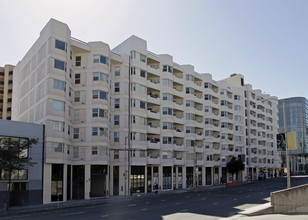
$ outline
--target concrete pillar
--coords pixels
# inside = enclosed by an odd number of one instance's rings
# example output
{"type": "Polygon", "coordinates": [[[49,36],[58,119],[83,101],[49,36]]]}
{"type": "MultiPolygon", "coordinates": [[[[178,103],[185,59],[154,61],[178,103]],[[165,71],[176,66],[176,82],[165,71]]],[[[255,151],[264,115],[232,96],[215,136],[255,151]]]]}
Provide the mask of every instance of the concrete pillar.
{"type": "Polygon", "coordinates": [[[46,204],[51,202],[51,180],[52,164],[44,164],[44,170],[43,187],[43,204],[46,204]]]}
{"type": "Polygon", "coordinates": [[[147,174],[147,166],[145,166],[145,179],[144,177],[145,183],[145,193],[147,193],[147,183],[148,183],[147,179],[148,175],[147,174]]]}
{"type": "Polygon", "coordinates": [[[107,169],[106,182],[106,189],[107,191],[106,196],[109,197],[110,193],[110,187],[109,189],[110,183],[109,184],[110,180],[110,174],[109,165],[107,165],[107,169]]]}
{"type": "Polygon", "coordinates": [[[171,167],[171,182],[172,186],[171,184],[171,189],[173,189],[173,185],[175,180],[174,181],[173,174],[173,167],[171,167]]]}
{"type": "Polygon", "coordinates": [[[218,181],[220,185],[221,183],[222,171],[222,167],[219,167],[218,170],[218,181]]]}
{"type": "Polygon", "coordinates": [[[175,181],[176,183],[175,182],[176,186],[176,189],[178,189],[178,167],[176,167],[175,181]]]}
{"type": "Polygon", "coordinates": [[[183,183],[182,186],[183,184],[183,189],[187,188],[186,187],[186,168],[187,167],[183,166],[182,171],[182,177],[183,181],[182,179],[183,183]]]}
{"type": "Polygon", "coordinates": [[[86,200],[90,199],[91,182],[91,172],[90,165],[85,165],[85,186],[84,197],[86,200]]]}
{"type": "MultiPolygon", "coordinates": [[[[112,196],[113,196],[113,184],[114,186],[113,181],[113,167],[114,166],[110,165],[110,176],[109,174],[110,178],[109,183],[110,181],[109,188],[109,195],[112,196]]],[[[105,180],[108,182],[108,179],[105,180]]]]}
{"type": "Polygon", "coordinates": [[[67,201],[67,164],[64,164],[63,169],[64,169],[63,172],[63,201],[67,201]]]}
{"type": "Polygon", "coordinates": [[[159,171],[159,175],[158,173],[159,179],[159,184],[158,182],[159,189],[161,189],[162,191],[163,187],[163,167],[161,166],[158,167],[159,171]]]}
{"type": "Polygon", "coordinates": [[[205,179],[206,175],[206,169],[203,165],[202,170],[202,186],[205,186],[206,184],[206,177],[205,179]]]}
{"type": "Polygon", "coordinates": [[[214,171],[215,171],[214,167],[211,167],[211,185],[214,185],[214,174],[215,176],[214,171]]]}

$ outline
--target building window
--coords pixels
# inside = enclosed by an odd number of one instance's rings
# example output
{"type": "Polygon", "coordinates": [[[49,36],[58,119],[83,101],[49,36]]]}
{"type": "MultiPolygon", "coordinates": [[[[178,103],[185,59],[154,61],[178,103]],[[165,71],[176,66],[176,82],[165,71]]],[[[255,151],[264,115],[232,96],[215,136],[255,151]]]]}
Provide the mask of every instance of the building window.
{"type": "Polygon", "coordinates": [[[114,115],[114,125],[119,125],[120,121],[120,116],[118,115],[114,115]]]}
{"type": "Polygon", "coordinates": [[[146,63],[146,56],[142,54],[140,54],[140,61],[146,63]]]}
{"type": "Polygon", "coordinates": [[[221,100],[221,106],[227,106],[228,104],[228,102],[224,100],[221,100]]]}
{"type": "Polygon", "coordinates": [[[120,76],[121,68],[120,66],[115,66],[115,76],[120,76]]]}
{"type": "Polygon", "coordinates": [[[173,124],[170,122],[163,122],[163,129],[167,129],[172,130],[173,128],[173,124]]]}
{"type": "Polygon", "coordinates": [[[240,96],[238,95],[234,95],[234,100],[240,100],[240,96]]]}
{"type": "Polygon", "coordinates": [[[144,133],[140,133],[140,137],[139,135],[140,139],[140,141],[146,141],[146,134],[144,133]]]}
{"type": "Polygon", "coordinates": [[[221,112],[221,117],[228,117],[228,112],[222,111],[221,112]]]}
{"type": "Polygon", "coordinates": [[[80,77],[81,79],[80,73],[76,73],[75,76],[75,84],[80,84],[80,77]]]}
{"type": "Polygon", "coordinates": [[[94,55],[93,58],[93,62],[96,63],[100,63],[104,64],[109,65],[109,58],[102,55],[94,55]]]}
{"type": "Polygon", "coordinates": [[[74,94],[74,102],[80,102],[80,91],[75,91],[74,94]]]}
{"type": "Polygon", "coordinates": [[[53,100],[52,99],[53,104],[52,102],[53,106],[53,109],[56,110],[65,111],[65,103],[63,101],[53,100]]]}
{"type": "Polygon", "coordinates": [[[56,131],[60,131],[64,132],[64,122],[58,121],[52,121],[52,130],[56,131]]]}
{"type": "Polygon", "coordinates": [[[120,106],[120,99],[114,99],[114,108],[119,108],[120,106]]]}
{"type": "Polygon", "coordinates": [[[234,118],[236,121],[241,121],[241,116],[239,115],[235,115],[234,118]]]}
{"type": "Polygon", "coordinates": [[[146,72],[144,70],[140,70],[140,76],[144,78],[146,78],[146,72]]]}
{"type": "Polygon", "coordinates": [[[92,136],[103,136],[107,137],[108,135],[108,130],[107,128],[99,127],[92,127],[92,136]]]}
{"type": "Polygon", "coordinates": [[[187,100],[186,103],[186,107],[195,107],[195,102],[190,100],[187,100]]]}
{"type": "Polygon", "coordinates": [[[79,148],[77,147],[73,147],[73,158],[78,158],[79,156],[79,148]]]}
{"type": "Polygon", "coordinates": [[[76,56],[75,61],[75,66],[78,67],[76,66],[81,66],[81,56],[76,56]]]}
{"type": "Polygon", "coordinates": [[[114,159],[119,159],[119,150],[114,150],[114,159]]]}
{"type": "Polygon", "coordinates": [[[54,62],[54,68],[66,71],[66,63],[63,61],[62,61],[55,59],[54,62]]]}
{"type": "Polygon", "coordinates": [[[204,83],[204,88],[208,88],[212,89],[212,84],[210,83],[204,83]]]}
{"type": "Polygon", "coordinates": [[[136,68],[135,67],[131,67],[131,75],[136,75],[136,68]]]}
{"type": "Polygon", "coordinates": [[[107,98],[108,92],[97,90],[93,90],[92,93],[92,98],[95,99],[100,99],[107,100],[107,98]]]}
{"type": "Polygon", "coordinates": [[[173,68],[172,67],[167,65],[163,65],[163,72],[168,72],[172,73],[173,72],[173,68]]]}
{"type": "Polygon", "coordinates": [[[190,133],[194,134],[195,132],[195,127],[187,126],[186,129],[186,133],[190,133]]]}
{"type": "Polygon", "coordinates": [[[120,137],[119,133],[120,132],[114,132],[114,142],[119,142],[119,135],[120,137]]]}
{"type": "Polygon", "coordinates": [[[163,115],[173,115],[173,109],[171,108],[163,107],[163,115]]]}
{"type": "Polygon", "coordinates": [[[65,51],[66,51],[66,43],[62,41],[55,39],[55,48],[65,51]]]}
{"type": "Polygon", "coordinates": [[[186,120],[195,120],[195,114],[191,113],[186,113],[186,120]]]}
{"type": "Polygon", "coordinates": [[[73,131],[73,138],[75,139],[79,139],[79,128],[74,128],[73,131]]]}
{"type": "Polygon", "coordinates": [[[53,82],[53,88],[56,89],[65,91],[65,82],[63,81],[54,79],[53,82]]]}
{"type": "MultiPolygon", "coordinates": [[[[163,100],[166,100],[173,101],[173,95],[168,93],[163,93],[163,100]]],[[[187,101],[186,102],[187,104],[187,101]]]]}
{"type": "Polygon", "coordinates": [[[242,127],[237,125],[235,127],[235,131],[241,131],[242,129],[242,127]]]}
{"type": "Polygon", "coordinates": [[[140,107],[141,109],[145,109],[146,107],[146,103],[142,101],[140,101],[140,107]]]}
{"type": "Polygon", "coordinates": [[[241,106],[239,105],[234,105],[234,110],[239,111],[241,110],[241,106]]]}
{"type": "Polygon", "coordinates": [[[92,146],[92,155],[98,155],[98,147],[96,146],[92,146]]]}
{"type": "Polygon", "coordinates": [[[206,94],[204,96],[205,101],[206,100],[212,100],[212,95],[206,94]]]}
{"type": "Polygon", "coordinates": [[[108,75],[100,72],[94,72],[93,75],[93,81],[100,81],[98,80],[108,83],[109,78],[108,75]]]}
{"type": "Polygon", "coordinates": [[[173,81],[168,79],[163,79],[163,86],[173,87],[173,81]]]}
{"type": "Polygon", "coordinates": [[[208,106],[205,106],[204,108],[206,113],[207,112],[212,113],[212,109],[213,111],[212,107],[208,106]]]}
{"type": "Polygon", "coordinates": [[[187,87],[186,90],[186,94],[194,94],[194,89],[189,87],[187,87]]]}
{"type": "Polygon", "coordinates": [[[147,88],[144,86],[140,85],[139,89],[141,94],[146,94],[147,92],[147,88]]]}
{"type": "Polygon", "coordinates": [[[120,92],[120,82],[115,82],[114,87],[114,92],[120,92]]]}
{"type": "Polygon", "coordinates": [[[80,120],[79,116],[80,114],[80,110],[78,109],[74,109],[73,114],[73,120],[75,121],[79,121],[80,120]]]}
{"type": "Polygon", "coordinates": [[[108,112],[108,110],[96,108],[92,109],[92,117],[100,117],[107,118],[108,112]]]}
{"type": "Polygon", "coordinates": [[[63,152],[63,143],[55,143],[53,144],[54,146],[54,152],[61,152],[59,153],[63,152]]]}
{"type": "Polygon", "coordinates": [[[194,76],[189,74],[187,75],[186,76],[186,81],[189,81],[194,82],[194,76]]]}
{"type": "Polygon", "coordinates": [[[172,144],[172,137],[163,137],[163,144],[172,144]]]}

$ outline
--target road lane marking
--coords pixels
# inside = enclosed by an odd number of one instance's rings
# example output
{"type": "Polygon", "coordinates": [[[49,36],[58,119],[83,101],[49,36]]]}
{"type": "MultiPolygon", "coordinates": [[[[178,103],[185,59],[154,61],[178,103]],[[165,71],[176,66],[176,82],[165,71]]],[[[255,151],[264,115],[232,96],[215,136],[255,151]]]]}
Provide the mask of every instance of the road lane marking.
{"type": "Polygon", "coordinates": [[[185,196],[185,198],[189,198],[189,196],[185,196]]]}
{"type": "Polygon", "coordinates": [[[181,210],[181,212],[187,212],[189,210],[187,209],[183,209],[185,210],[181,210]]]}
{"type": "Polygon", "coordinates": [[[176,203],[176,205],[182,204],[180,203],[176,203]]]}
{"type": "Polygon", "coordinates": [[[108,215],[103,215],[100,217],[104,218],[110,216],[108,215]]]}
{"type": "Polygon", "coordinates": [[[201,200],[205,200],[207,198],[201,198],[201,200]]]}
{"type": "Polygon", "coordinates": [[[62,214],[59,216],[66,216],[75,215],[82,214],[85,212],[76,212],[74,213],[70,213],[62,214]]]}
{"type": "Polygon", "coordinates": [[[140,210],[144,211],[149,210],[146,208],[140,210]]]}
{"type": "Polygon", "coordinates": [[[216,202],[214,203],[211,204],[213,205],[217,205],[219,203],[216,202]]]}
{"type": "Polygon", "coordinates": [[[149,202],[145,202],[145,204],[151,204],[149,202]]]}
{"type": "Polygon", "coordinates": [[[127,206],[130,206],[128,207],[136,206],[136,204],[131,204],[127,206]]]}
{"type": "Polygon", "coordinates": [[[165,200],[161,200],[161,202],[167,201],[165,200]]]}
{"type": "Polygon", "coordinates": [[[237,199],[238,198],[234,198],[235,202],[237,199]]]}

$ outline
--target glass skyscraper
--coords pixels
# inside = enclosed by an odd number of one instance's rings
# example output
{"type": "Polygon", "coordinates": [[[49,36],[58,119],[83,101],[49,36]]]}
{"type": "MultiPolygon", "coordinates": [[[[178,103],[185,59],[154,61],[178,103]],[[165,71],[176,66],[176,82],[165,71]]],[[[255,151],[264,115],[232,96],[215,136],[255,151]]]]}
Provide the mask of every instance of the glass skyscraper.
{"type": "Polygon", "coordinates": [[[293,97],[279,100],[278,108],[279,126],[279,133],[284,133],[285,126],[284,121],[283,102],[285,102],[286,120],[287,128],[287,132],[296,131],[297,146],[297,150],[290,150],[291,173],[301,174],[302,173],[308,173],[308,141],[307,143],[308,137],[308,100],[303,97],[293,97]]]}

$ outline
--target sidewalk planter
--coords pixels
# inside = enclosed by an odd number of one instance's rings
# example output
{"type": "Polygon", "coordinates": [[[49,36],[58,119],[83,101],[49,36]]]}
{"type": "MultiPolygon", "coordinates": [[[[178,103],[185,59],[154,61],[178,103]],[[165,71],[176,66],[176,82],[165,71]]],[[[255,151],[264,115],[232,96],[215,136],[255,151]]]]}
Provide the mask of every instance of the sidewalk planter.
{"type": "Polygon", "coordinates": [[[240,182],[239,181],[235,181],[237,182],[226,183],[226,187],[233,187],[241,185],[240,184],[240,182]]]}

